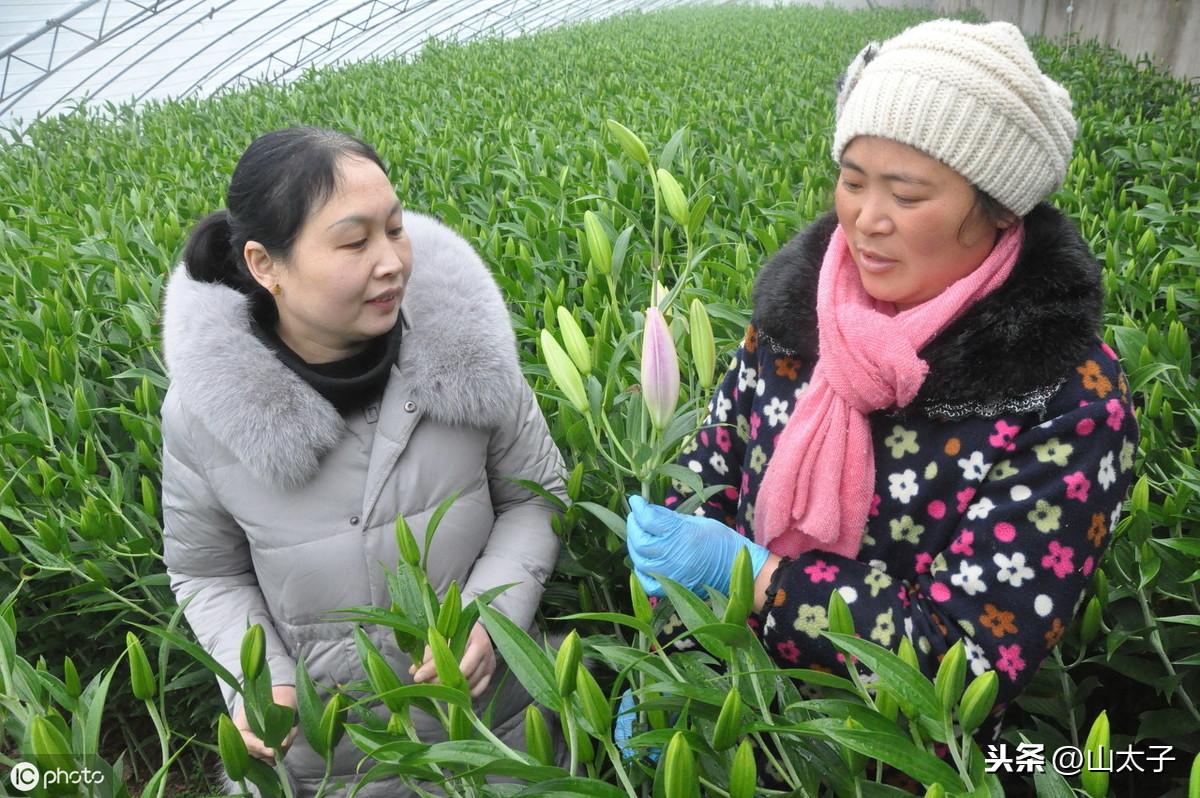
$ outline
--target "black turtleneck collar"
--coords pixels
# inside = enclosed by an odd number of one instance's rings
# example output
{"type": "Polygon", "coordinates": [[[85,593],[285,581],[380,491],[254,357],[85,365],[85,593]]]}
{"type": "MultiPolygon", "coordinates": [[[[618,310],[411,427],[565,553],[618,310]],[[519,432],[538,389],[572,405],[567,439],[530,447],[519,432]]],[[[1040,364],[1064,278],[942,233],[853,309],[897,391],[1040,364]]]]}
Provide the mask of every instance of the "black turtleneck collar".
{"type": "Polygon", "coordinates": [[[368,404],[380,396],[388,380],[392,364],[397,362],[403,331],[408,325],[401,310],[394,326],[390,331],[371,340],[362,351],[344,359],[325,363],[312,364],[305,361],[282,341],[276,331],[278,313],[272,300],[257,295],[251,298],[252,320],[251,328],[256,337],[272,350],[282,363],[292,370],[335,407],[342,416],[368,404]]]}

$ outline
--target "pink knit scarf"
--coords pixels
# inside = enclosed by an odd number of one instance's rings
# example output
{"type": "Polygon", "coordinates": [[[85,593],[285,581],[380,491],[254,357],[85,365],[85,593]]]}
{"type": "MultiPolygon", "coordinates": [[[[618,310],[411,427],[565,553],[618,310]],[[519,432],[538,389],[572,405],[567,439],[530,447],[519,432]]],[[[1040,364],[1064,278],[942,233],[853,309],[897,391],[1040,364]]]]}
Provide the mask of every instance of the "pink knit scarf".
{"type": "Polygon", "coordinates": [[[929,367],[916,353],[972,305],[1002,284],[1011,272],[1024,236],[1020,222],[1006,230],[982,265],[934,298],[902,312],[889,315],[890,303],[878,302],[866,293],[839,224],[825,253],[819,277],[817,305],[819,356],[807,389],[800,396],[778,440],[757,495],[754,520],[757,541],[779,556],[794,556],[814,548],[855,558],[859,552],[875,486],[874,454],[867,414],[878,409],[907,406],[916,396],[929,367]]]}

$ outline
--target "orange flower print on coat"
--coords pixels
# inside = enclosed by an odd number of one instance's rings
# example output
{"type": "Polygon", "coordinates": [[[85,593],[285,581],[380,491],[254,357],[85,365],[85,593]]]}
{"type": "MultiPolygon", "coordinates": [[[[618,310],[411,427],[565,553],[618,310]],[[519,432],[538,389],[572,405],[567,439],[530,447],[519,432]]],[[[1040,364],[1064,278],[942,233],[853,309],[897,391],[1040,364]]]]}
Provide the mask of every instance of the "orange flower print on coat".
{"type": "Polygon", "coordinates": [[[1059,641],[1065,630],[1064,624],[1057,616],[1053,621],[1051,628],[1045,633],[1044,637],[1047,649],[1052,648],[1059,641]]]}
{"type": "Polygon", "coordinates": [[[1104,514],[1093,514],[1091,524],[1087,533],[1088,538],[1095,547],[1099,548],[1107,534],[1105,519],[1104,514]]]}
{"type": "Polygon", "coordinates": [[[949,456],[957,456],[961,450],[961,442],[959,438],[953,437],[946,442],[944,449],[945,453],[949,456]]]}
{"type": "Polygon", "coordinates": [[[984,614],[980,616],[980,623],[990,629],[995,637],[1000,638],[1008,634],[1015,634],[1018,630],[1014,623],[1015,613],[1001,610],[995,605],[987,602],[984,614]]]}
{"type": "Polygon", "coordinates": [[[785,377],[794,381],[798,376],[802,361],[790,356],[775,359],[776,374],[781,377],[785,377]]]}
{"type": "Polygon", "coordinates": [[[1082,376],[1083,387],[1087,390],[1094,391],[1101,399],[1106,398],[1113,388],[1111,381],[1102,372],[1098,363],[1092,360],[1087,360],[1083,366],[1077,367],[1076,371],[1082,376]]]}
{"type": "Polygon", "coordinates": [[[753,353],[756,351],[758,342],[757,331],[753,323],[747,326],[743,344],[744,348],[747,353],[753,353]]]}
{"type": "Polygon", "coordinates": [[[782,589],[778,589],[775,594],[773,602],[773,607],[781,607],[785,603],[787,596],[786,591],[782,589]]]}

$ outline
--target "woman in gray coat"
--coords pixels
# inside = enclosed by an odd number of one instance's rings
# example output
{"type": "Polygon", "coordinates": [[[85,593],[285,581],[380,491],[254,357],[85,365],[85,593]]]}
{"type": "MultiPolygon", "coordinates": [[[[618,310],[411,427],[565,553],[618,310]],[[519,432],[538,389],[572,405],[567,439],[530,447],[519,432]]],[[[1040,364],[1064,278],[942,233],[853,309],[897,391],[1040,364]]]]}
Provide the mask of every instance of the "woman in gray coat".
{"type": "MultiPolygon", "coordinates": [[[[390,606],[385,573],[398,562],[395,519],[404,516],[421,546],[431,512],[455,490],[460,494],[440,524],[430,547],[428,577],[440,595],[457,579],[465,603],[495,586],[516,583],[491,605],[528,630],[560,547],[550,525],[553,506],[515,481],[530,480],[563,497],[561,457],[519,368],[515,340],[502,296],[482,260],[462,238],[432,218],[403,210],[375,150],[348,135],[314,128],[294,128],[266,134],[251,144],[235,168],[224,209],[199,222],[166,289],[163,344],[171,383],[162,407],[164,550],[171,586],[202,646],[240,679],[239,645],[247,625],[262,624],[276,702],[295,706],[294,670],[301,659],[316,682],[331,686],[366,678],[352,640],[353,623],[338,620],[332,611],[353,606],[390,606]]],[[[478,623],[472,631],[460,667],[480,705],[497,698],[492,721],[505,741],[521,744],[523,710],[530,700],[513,678],[500,679],[491,639],[478,623]]],[[[325,764],[293,730],[285,763],[300,795],[314,793],[324,774],[325,764]]],[[[411,663],[385,627],[364,629],[397,673],[425,682],[436,678],[432,663],[411,663]]],[[[249,730],[239,695],[222,684],[227,705],[253,755],[270,759],[274,754],[249,730]]],[[[361,754],[344,738],[333,759],[334,779],[352,783],[361,754]]],[[[413,712],[422,739],[438,739],[433,720],[413,712]]],[[[397,795],[396,784],[371,784],[362,794],[397,795]]]]}

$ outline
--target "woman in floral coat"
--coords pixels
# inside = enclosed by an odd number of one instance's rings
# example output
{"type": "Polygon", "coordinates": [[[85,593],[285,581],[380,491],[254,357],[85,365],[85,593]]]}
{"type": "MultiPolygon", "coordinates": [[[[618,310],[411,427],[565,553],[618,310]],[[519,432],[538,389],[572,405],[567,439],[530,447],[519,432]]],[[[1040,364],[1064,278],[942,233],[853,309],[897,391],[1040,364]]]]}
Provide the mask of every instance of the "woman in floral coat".
{"type": "Polygon", "coordinates": [[[1104,551],[1129,482],[1138,435],[1127,383],[1114,352],[1099,339],[1102,298],[1099,266],[1073,223],[1044,200],[1064,178],[1075,130],[1067,92],[1040,73],[1018,29],[1006,23],[977,25],[937,19],[860,52],[840,85],[833,155],[840,168],[834,208],[786,244],[763,269],[755,285],[752,323],[710,405],[707,423],[679,460],[710,485],[728,485],[689,516],[672,511],[688,491],[678,483],[661,508],[634,498],[628,520],[630,556],[648,593],[662,595],[655,574],[665,575],[702,594],[705,584],[726,591],[733,556],[748,547],[756,577],[755,623],[764,644],[783,667],[842,669],[822,632],[832,590],[846,599],[858,634],[891,649],[906,635],[930,677],[949,646],[962,639],[974,675],[993,668],[1000,676],[1000,703],[1017,696],[1068,625],[1104,551]]]}

